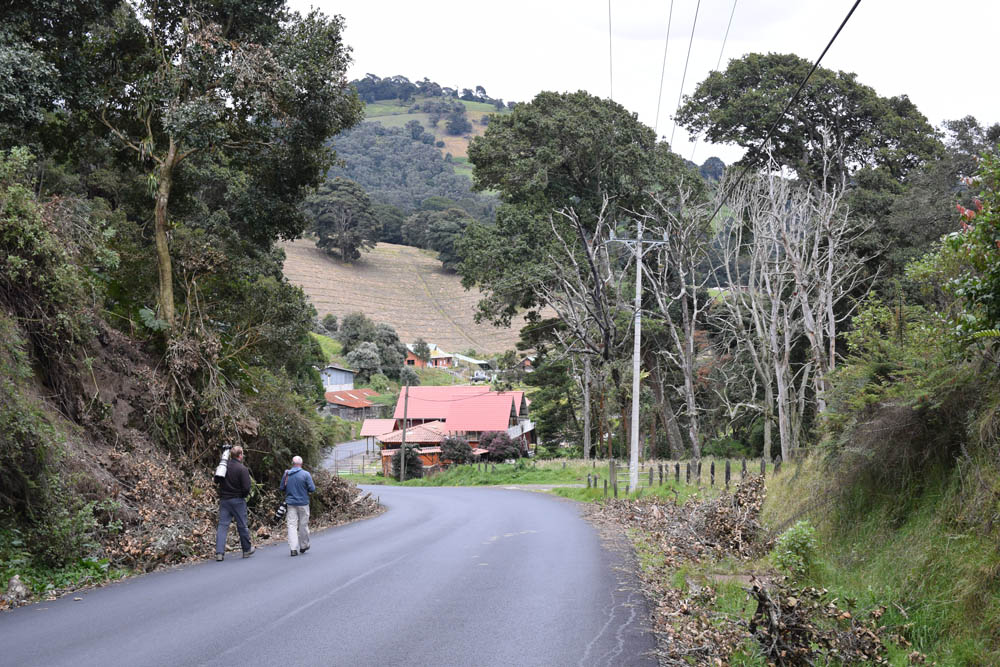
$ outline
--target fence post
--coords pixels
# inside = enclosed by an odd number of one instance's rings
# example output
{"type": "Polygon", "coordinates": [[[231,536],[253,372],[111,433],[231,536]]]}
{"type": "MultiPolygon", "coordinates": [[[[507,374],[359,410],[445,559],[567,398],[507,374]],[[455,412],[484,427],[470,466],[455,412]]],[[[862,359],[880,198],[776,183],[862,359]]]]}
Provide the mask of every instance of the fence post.
{"type": "Polygon", "coordinates": [[[730,461],[726,458],[725,465],[725,486],[728,491],[730,483],[731,473],[731,468],[730,461]]]}
{"type": "Polygon", "coordinates": [[[652,467],[653,466],[651,466],[648,473],[649,477],[649,481],[648,486],[652,487],[654,482],[654,471],[652,467]]]}
{"type": "Polygon", "coordinates": [[[761,471],[761,475],[762,477],[766,477],[766,460],[763,456],[761,459],[761,465],[760,467],[761,471]]]}
{"type": "Polygon", "coordinates": [[[616,476],[613,481],[613,486],[614,498],[617,499],[618,497],[618,485],[617,476],[616,476]]]}
{"type": "Polygon", "coordinates": [[[675,462],[674,466],[675,478],[675,483],[679,484],[680,470],[680,464],[679,462],[675,462]]]}
{"type": "Polygon", "coordinates": [[[658,471],[659,485],[662,486],[663,482],[663,464],[661,463],[662,464],[658,464],[658,471]]]}
{"type": "Polygon", "coordinates": [[[690,461],[686,463],[686,483],[690,485],[691,479],[691,465],[690,461]]]}
{"type": "Polygon", "coordinates": [[[494,462],[492,465],[492,470],[491,472],[495,474],[496,471],[495,464],[494,462]]]}
{"type": "Polygon", "coordinates": [[[742,461],[741,477],[741,481],[746,478],[747,468],[747,463],[746,458],[743,458],[742,461]]]}
{"type": "Polygon", "coordinates": [[[710,486],[714,487],[715,475],[715,464],[714,460],[710,462],[710,486]]]}
{"type": "Polygon", "coordinates": [[[699,459],[696,463],[696,478],[697,486],[700,486],[701,480],[702,465],[702,461],[699,459]]]}
{"type": "Polygon", "coordinates": [[[605,478],[603,488],[604,486],[604,497],[607,498],[608,494],[608,480],[606,479],[605,478]]]}
{"type": "Polygon", "coordinates": [[[587,487],[585,488],[590,489],[591,487],[591,474],[588,473],[587,480],[587,487]]]}

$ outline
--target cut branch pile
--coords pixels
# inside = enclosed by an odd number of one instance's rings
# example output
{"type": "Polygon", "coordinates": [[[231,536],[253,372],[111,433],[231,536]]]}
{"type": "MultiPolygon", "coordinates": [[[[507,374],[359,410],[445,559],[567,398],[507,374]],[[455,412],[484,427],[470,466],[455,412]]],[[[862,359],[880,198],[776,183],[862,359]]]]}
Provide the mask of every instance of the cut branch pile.
{"type": "MultiPolygon", "coordinates": [[[[821,664],[887,664],[886,651],[883,640],[887,639],[904,646],[909,643],[897,634],[889,635],[886,627],[879,624],[886,607],[880,606],[870,611],[865,617],[857,616],[829,595],[828,590],[809,587],[795,589],[782,582],[775,582],[765,586],[755,579],[748,591],[758,604],[748,627],[762,647],[769,662],[782,667],[821,664]]],[[[909,656],[911,662],[925,662],[924,656],[917,651],[909,656]]]]}

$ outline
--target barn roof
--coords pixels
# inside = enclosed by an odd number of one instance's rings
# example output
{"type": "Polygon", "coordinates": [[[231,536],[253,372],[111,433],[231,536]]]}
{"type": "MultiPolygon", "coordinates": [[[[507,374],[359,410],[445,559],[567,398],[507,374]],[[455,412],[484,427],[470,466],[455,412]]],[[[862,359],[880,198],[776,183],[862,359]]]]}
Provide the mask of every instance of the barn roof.
{"type": "Polygon", "coordinates": [[[365,419],[360,432],[360,437],[377,437],[392,432],[395,428],[395,419],[365,419]]]}
{"type": "Polygon", "coordinates": [[[374,404],[367,398],[378,394],[370,389],[358,389],[356,390],[349,390],[329,391],[325,393],[325,398],[328,403],[353,408],[371,407],[374,404]]]}

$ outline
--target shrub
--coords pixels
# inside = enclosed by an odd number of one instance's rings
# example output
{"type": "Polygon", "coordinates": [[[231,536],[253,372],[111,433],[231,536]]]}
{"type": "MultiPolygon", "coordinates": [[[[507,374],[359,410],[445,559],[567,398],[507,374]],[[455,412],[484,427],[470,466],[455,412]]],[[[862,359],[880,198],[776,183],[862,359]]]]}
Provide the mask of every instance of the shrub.
{"type": "MultiPolygon", "coordinates": [[[[405,478],[410,479],[423,477],[423,464],[416,450],[416,447],[410,446],[405,447],[405,478]]],[[[392,472],[395,479],[399,479],[399,467],[400,455],[398,449],[392,458],[392,472]]]]}
{"type": "Polygon", "coordinates": [[[479,446],[488,450],[490,459],[496,461],[503,461],[509,459],[515,459],[521,456],[522,452],[519,445],[514,441],[510,437],[506,432],[496,431],[482,434],[479,446]]]}
{"type": "Polygon", "coordinates": [[[798,522],[780,536],[777,540],[772,554],[772,558],[777,567],[786,571],[794,577],[802,577],[812,571],[815,565],[817,546],[815,536],[815,530],[809,521],[804,520],[798,522]]]}
{"type": "Polygon", "coordinates": [[[409,366],[404,366],[400,368],[399,377],[400,385],[413,386],[420,386],[420,380],[419,376],[413,368],[409,366]]]}
{"type": "Polygon", "coordinates": [[[442,442],[442,460],[450,461],[456,464],[462,464],[469,463],[473,458],[472,448],[465,439],[457,436],[449,436],[442,442]]]}
{"type": "Polygon", "coordinates": [[[383,373],[376,373],[370,378],[369,382],[370,388],[380,394],[389,390],[389,379],[383,373]]]}
{"type": "Polygon", "coordinates": [[[332,314],[328,314],[322,318],[322,324],[326,330],[332,334],[336,334],[338,327],[337,317],[332,314]]]}

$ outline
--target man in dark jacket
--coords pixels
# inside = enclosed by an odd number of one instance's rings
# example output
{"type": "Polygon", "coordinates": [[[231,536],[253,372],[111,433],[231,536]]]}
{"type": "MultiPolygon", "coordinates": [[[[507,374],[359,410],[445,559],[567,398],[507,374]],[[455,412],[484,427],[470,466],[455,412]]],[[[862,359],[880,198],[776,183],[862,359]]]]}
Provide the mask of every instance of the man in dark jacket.
{"type": "Polygon", "coordinates": [[[244,559],[255,553],[255,548],[251,544],[247,521],[247,512],[246,497],[250,494],[251,486],[249,471],[243,463],[243,447],[236,445],[230,451],[230,459],[227,465],[226,474],[219,484],[220,503],[216,545],[216,561],[223,561],[227,535],[231,521],[235,520],[240,538],[244,559]]]}
{"type": "Polygon", "coordinates": [[[279,489],[286,492],[288,542],[291,550],[290,555],[294,557],[300,553],[305,553],[310,547],[308,524],[309,516],[309,494],[315,491],[316,487],[310,473],[302,468],[303,459],[299,456],[293,456],[293,467],[285,472],[279,489]]]}

